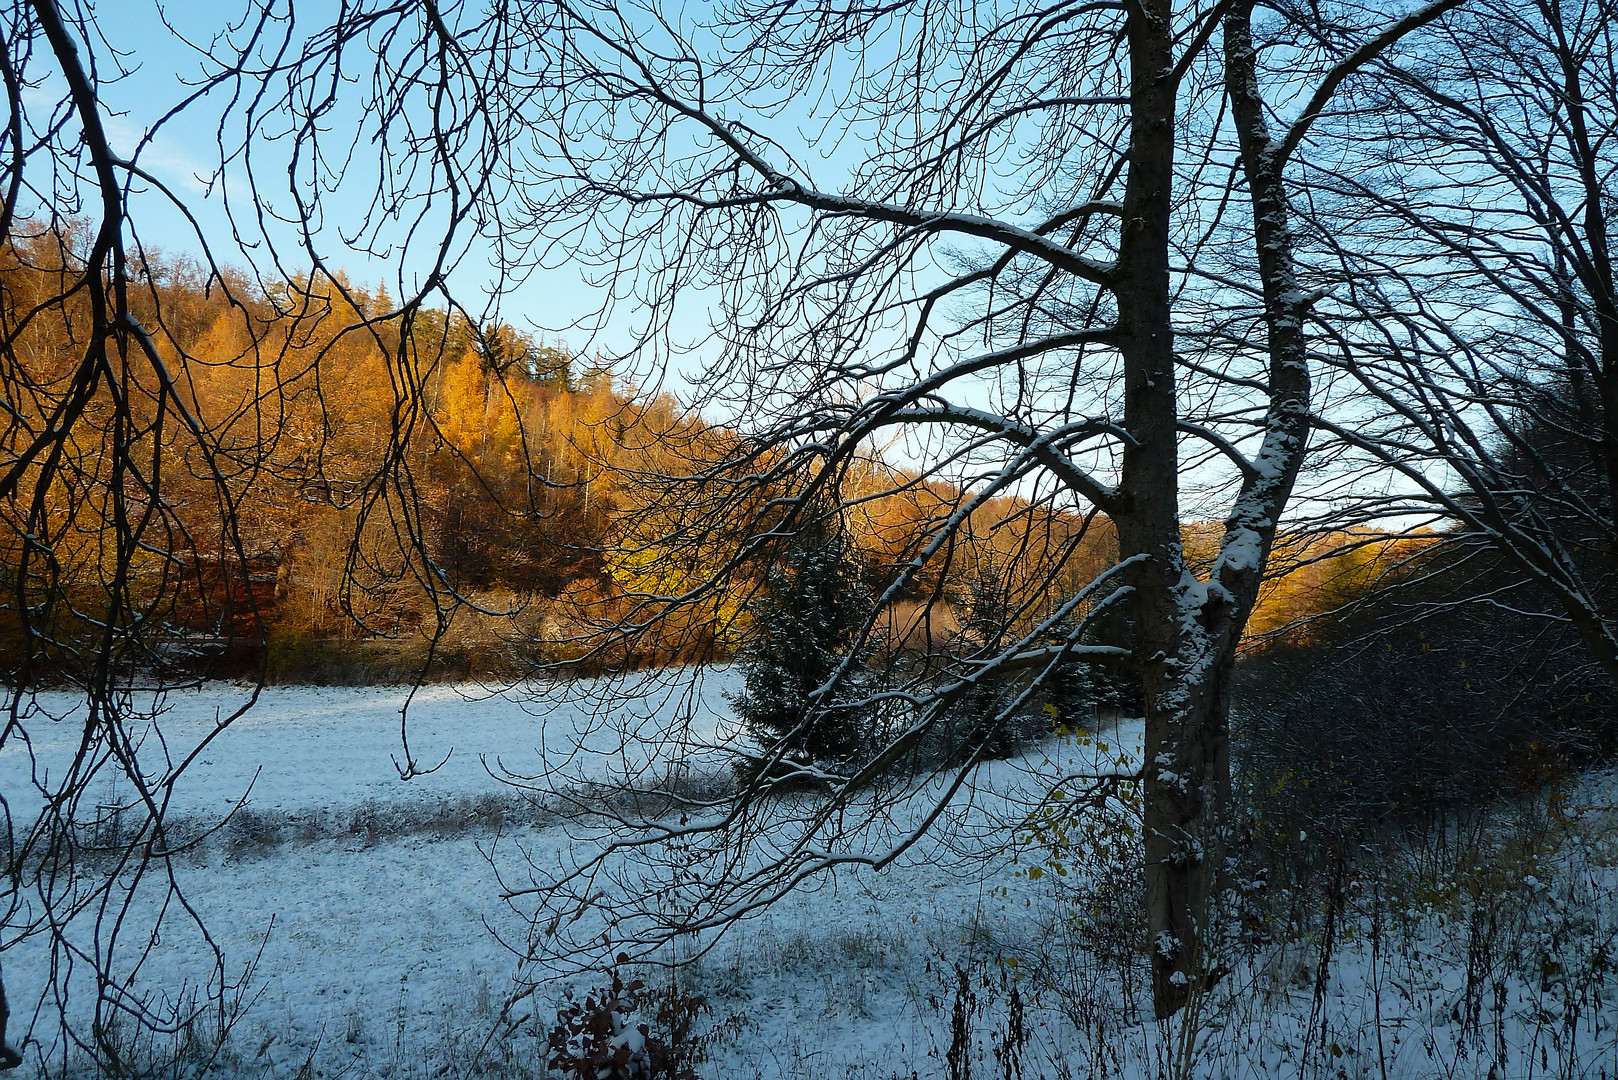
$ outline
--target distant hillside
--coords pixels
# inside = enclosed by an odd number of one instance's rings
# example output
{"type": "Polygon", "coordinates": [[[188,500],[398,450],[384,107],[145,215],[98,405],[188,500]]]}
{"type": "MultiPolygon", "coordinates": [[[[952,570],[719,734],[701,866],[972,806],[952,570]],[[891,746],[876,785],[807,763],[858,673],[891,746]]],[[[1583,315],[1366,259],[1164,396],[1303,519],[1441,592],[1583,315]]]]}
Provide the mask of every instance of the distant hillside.
{"type": "MultiPolygon", "coordinates": [[[[92,400],[103,440],[70,444],[68,477],[40,509],[16,500],[0,509],[0,573],[23,584],[34,616],[62,650],[93,635],[109,588],[126,588],[169,637],[143,661],[225,673],[264,670],[272,680],[359,681],[410,678],[431,660],[430,678],[506,673],[589,654],[591,636],[648,596],[677,589],[661,552],[683,495],[668,479],[700,471],[733,450],[738,436],[690,417],[672,397],[626,393],[559,343],[541,341],[507,324],[477,325],[461,311],[399,310],[388,295],[346,281],[287,281],[259,290],[242,278],[209,276],[185,259],[153,260],[138,268],[136,296],[143,320],[164,330],[156,346],[174,374],[171,386],[151,377],[142,400],[92,400]],[[119,511],[119,483],[158,491],[161,513],[146,531],[133,580],[106,581],[101,522],[119,511]],[[118,479],[105,475],[107,440],[121,436],[146,446],[151,475],[118,479]],[[27,543],[33,568],[46,541],[54,591],[18,570],[27,543]],[[209,437],[178,438],[171,414],[176,401],[209,437]]],[[[10,402],[7,457],[49,423],[46,403],[74,377],[88,320],[72,300],[42,305],[69,271],[57,236],[0,248],[0,312],[38,397],[10,402]]],[[[915,598],[938,595],[957,608],[990,575],[1014,590],[1029,544],[1064,546],[1075,590],[1116,555],[1112,526],[1005,498],[987,501],[973,514],[958,550],[928,561],[911,585],[915,598]]],[[[846,475],[856,553],[875,581],[886,566],[913,558],[921,524],[960,504],[960,492],[869,459],[846,475]]],[[[762,570],[745,563],[709,604],[630,646],[636,654],[593,658],[642,664],[723,659],[747,633],[746,599],[762,570]]],[[[1336,601],[1320,564],[1306,564],[1295,586],[1273,586],[1253,623],[1257,634],[1336,601]]],[[[888,614],[892,648],[959,627],[908,625],[913,605],[901,597],[888,614]]],[[[707,533],[689,576],[738,554],[721,521],[707,533]]],[[[22,632],[15,604],[0,607],[0,645],[22,632]]],[[[1333,562],[1363,588],[1364,554],[1333,562]]]]}

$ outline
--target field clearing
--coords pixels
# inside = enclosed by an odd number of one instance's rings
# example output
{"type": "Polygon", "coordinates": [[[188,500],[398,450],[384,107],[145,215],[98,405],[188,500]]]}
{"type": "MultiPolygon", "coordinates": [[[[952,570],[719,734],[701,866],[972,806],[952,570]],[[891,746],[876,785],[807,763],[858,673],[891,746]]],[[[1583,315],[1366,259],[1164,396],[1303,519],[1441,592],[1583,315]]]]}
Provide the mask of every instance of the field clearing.
{"type": "MultiPolygon", "coordinates": [[[[647,759],[645,745],[623,746],[622,733],[675,708],[691,712],[691,740],[710,744],[730,714],[723,695],[740,684],[728,669],[708,673],[689,702],[682,685],[631,676],[608,710],[591,696],[594,684],[564,685],[538,693],[523,687],[499,689],[470,684],[433,684],[414,692],[404,687],[266,687],[253,707],[214,738],[173,789],[172,812],[226,812],[243,798],[257,811],[336,810],[370,801],[418,801],[504,791],[496,776],[503,768],[526,776],[553,770],[578,781],[602,776],[625,756],[647,759]],[[427,774],[401,782],[401,711],[408,701],[409,750],[427,774]]],[[[142,765],[153,776],[211,736],[219,719],[249,701],[250,688],[229,683],[169,692],[155,729],[135,727],[142,765]]],[[[36,705],[53,719],[36,716],[27,721],[38,771],[30,762],[30,747],[13,739],[0,754],[0,784],[11,798],[50,781],[76,748],[84,716],[82,699],[65,692],[43,692],[36,705]]],[[[131,794],[109,778],[103,802],[114,804],[131,794]]]]}
{"type": "MultiPolygon", "coordinates": [[[[1618,955],[1618,780],[1609,774],[1587,778],[1573,793],[1564,834],[1534,881],[1507,884],[1534,912],[1512,940],[1491,946],[1483,1019],[1467,1017],[1479,980],[1478,904],[1432,897],[1378,958],[1353,923],[1343,933],[1321,994],[1314,940],[1283,941],[1253,953],[1185,1029],[1131,1018],[1123,1008],[1127,990],[1094,950],[1105,944],[1088,909],[1118,883],[1028,873],[1038,856],[1025,846],[923,843],[883,873],[840,871],[733,929],[675,976],[653,971],[647,979],[706,999],[699,1030],[715,1032],[703,1077],[886,1077],[1201,1076],[1618,1076],[1618,1008],[1610,958],[1618,955]],[[1558,978],[1523,979],[1528,965],[1580,979],[1572,1015],[1558,978]],[[1197,1068],[1180,1071],[1189,1029],[1197,1068]]],[[[615,702],[609,719],[577,698],[552,701],[445,686],[425,689],[410,710],[412,752],[439,770],[403,783],[397,776],[399,689],[269,688],[254,710],[218,737],[174,791],[181,816],[222,815],[246,795],[241,818],[259,831],[231,827],[173,864],[179,885],[222,947],[244,1011],[213,1063],[213,1075],[321,1077],[537,1076],[557,1007],[604,984],[606,974],[520,959],[530,940],[534,899],[502,900],[502,884],[525,884],[532,868],[577,858],[576,823],[563,813],[511,814],[522,797],[490,774],[494,767],[585,785],[627,761],[660,768],[674,748],[710,769],[721,765],[732,673],[717,672],[694,694],[689,742],[651,754],[621,738],[676,699],[615,702]],[[505,1011],[518,979],[541,988],[505,1011]],[[325,820],[320,830],[265,824],[325,820]]],[[[1052,739],[1011,760],[981,766],[975,795],[947,824],[950,835],[995,834],[1053,765],[1072,767],[1137,751],[1140,727],[1129,723],[1086,747],[1052,739]]],[[[35,940],[6,952],[14,1041],[33,1019],[31,1054],[62,1062],[53,1004],[40,998],[50,960],[35,940]]],[[[209,954],[196,933],[169,920],[133,985],[137,992],[182,995],[208,977],[209,954]]],[[[230,687],[176,693],[160,726],[170,751],[206,735],[230,687]]],[[[24,754],[0,757],[0,783],[15,810],[31,788],[24,754]]],[[[45,767],[72,746],[71,716],[33,749],[45,767]]],[[[173,1045],[131,1040],[132,1055],[158,1061],[173,1045]]],[[[135,924],[154,912],[137,901],[135,924]]]]}

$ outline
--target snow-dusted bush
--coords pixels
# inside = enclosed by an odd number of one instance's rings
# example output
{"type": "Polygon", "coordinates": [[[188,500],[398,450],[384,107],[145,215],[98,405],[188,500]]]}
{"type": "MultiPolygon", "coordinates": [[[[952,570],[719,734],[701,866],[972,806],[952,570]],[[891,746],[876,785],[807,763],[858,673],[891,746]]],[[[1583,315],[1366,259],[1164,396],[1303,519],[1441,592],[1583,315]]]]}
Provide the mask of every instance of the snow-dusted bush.
{"type": "Polygon", "coordinates": [[[707,1050],[733,1029],[733,1024],[710,1025],[699,1035],[694,1030],[700,1016],[709,1011],[703,999],[686,993],[673,985],[657,991],[638,978],[625,982],[615,970],[609,987],[593,991],[581,1001],[571,998],[561,1006],[548,1036],[550,1075],[569,1080],[697,1080],[697,1067],[707,1059],[707,1050]]]}

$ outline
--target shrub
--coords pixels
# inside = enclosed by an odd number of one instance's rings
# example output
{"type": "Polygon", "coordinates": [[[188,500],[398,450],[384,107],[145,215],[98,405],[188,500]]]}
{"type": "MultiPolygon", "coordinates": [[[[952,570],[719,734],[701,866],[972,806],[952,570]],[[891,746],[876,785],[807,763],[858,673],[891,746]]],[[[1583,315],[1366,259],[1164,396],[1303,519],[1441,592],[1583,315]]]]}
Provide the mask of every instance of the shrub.
{"type": "Polygon", "coordinates": [[[696,1080],[695,1066],[705,1061],[708,1048],[721,1032],[700,1036],[693,1033],[697,1018],[708,1009],[703,1000],[671,986],[661,991],[651,990],[638,978],[626,984],[614,970],[609,988],[592,992],[581,1002],[571,999],[560,1008],[549,1036],[548,1066],[553,1073],[570,1080],[696,1080]]]}
{"type": "Polygon", "coordinates": [[[1281,642],[1243,661],[1234,686],[1233,733],[1237,788],[1249,811],[1236,850],[1278,890],[1300,896],[1329,877],[1353,876],[1362,849],[1402,837],[1423,843],[1479,828],[1500,800],[1529,795],[1610,753],[1618,730],[1618,695],[1565,624],[1534,615],[1539,597],[1475,554],[1444,550],[1413,562],[1400,582],[1363,598],[1331,620],[1314,623],[1307,641],[1281,642]]]}

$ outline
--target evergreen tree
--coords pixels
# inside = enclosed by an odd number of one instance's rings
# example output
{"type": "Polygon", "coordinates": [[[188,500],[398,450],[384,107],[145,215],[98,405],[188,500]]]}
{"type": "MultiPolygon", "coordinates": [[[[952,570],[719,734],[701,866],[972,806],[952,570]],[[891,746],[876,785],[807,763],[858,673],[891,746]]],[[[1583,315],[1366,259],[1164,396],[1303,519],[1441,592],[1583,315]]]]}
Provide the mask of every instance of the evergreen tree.
{"type": "Polygon", "coordinates": [[[862,713],[851,704],[863,695],[863,664],[857,656],[849,674],[817,699],[814,695],[848,658],[871,611],[871,598],[862,584],[848,538],[840,529],[823,527],[800,535],[788,549],[781,565],[771,569],[753,609],[754,637],[741,655],[746,689],[731,701],[736,715],[767,756],[779,750],[785,763],[839,764],[855,759],[862,742],[862,713]]]}
{"type": "MultiPolygon", "coordinates": [[[[989,759],[1010,757],[1027,740],[1049,733],[1053,726],[1089,726],[1097,709],[1119,709],[1139,714],[1142,707],[1138,682],[1125,672],[1071,658],[1050,670],[1007,672],[980,680],[950,707],[945,759],[956,764],[974,756],[989,759]],[[1016,696],[1031,690],[1026,702],[1013,715],[1001,716],[1016,696]]],[[[984,563],[969,584],[960,639],[967,653],[991,657],[1002,650],[1013,620],[1011,588],[997,567],[984,563]]],[[[1129,646],[1134,634],[1126,613],[1116,609],[1080,632],[1077,612],[1058,621],[1042,639],[1042,644],[1101,644],[1129,646]]],[[[1052,607],[1063,607],[1067,598],[1057,597],[1052,607]]]]}
{"type": "MultiPolygon", "coordinates": [[[[1003,675],[981,680],[951,707],[952,729],[959,733],[959,741],[949,754],[949,761],[964,761],[976,754],[989,758],[1006,758],[1014,751],[1016,740],[1009,728],[1010,718],[998,717],[1016,690],[1010,680],[1003,675]]],[[[1010,611],[1009,590],[1003,578],[991,563],[981,564],[969,587],[962,637],[969,647],[990,656],[998,650],[1006,633],[1010,611]]]]}
{"type": "MultiPolygon", "coordinates": [[[[1142,716],[1145,707],[1138,675],[1129,668],[1073,661],[1067,666],[1062,685],[1062,706],[1082,719],[1097,710],[1118,710],[1132,716],[1142,716]]],[[[1092,619],[1074,643],[1082,645],[1105,645],[1133,649],[1137,639],[1136,627],[1127,607],[1114,603],[1097,617],[1092,619]]],[[[1058,625],[1055,639],[1066,640],[1072,636],[1075,617],[1058,625]]],[[[1096,604],[1106,604],[1107,596],[1097,597],[1096,604]]]]}

